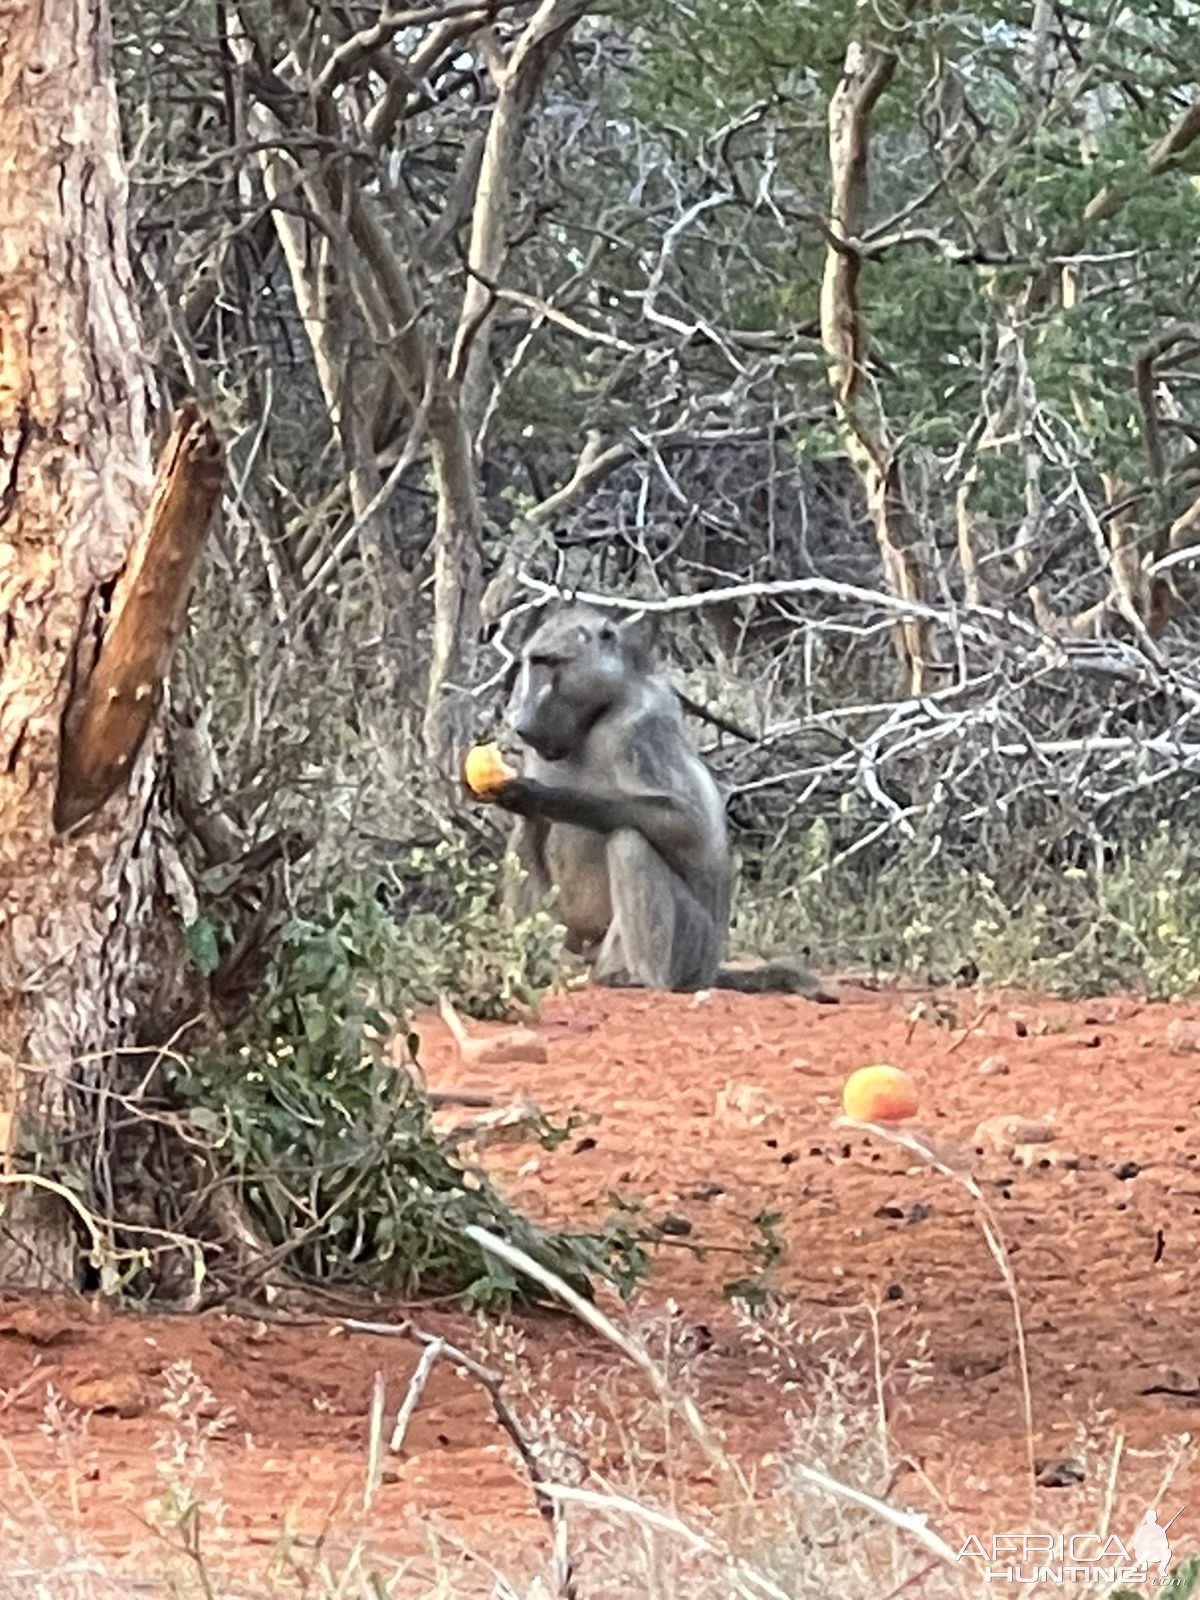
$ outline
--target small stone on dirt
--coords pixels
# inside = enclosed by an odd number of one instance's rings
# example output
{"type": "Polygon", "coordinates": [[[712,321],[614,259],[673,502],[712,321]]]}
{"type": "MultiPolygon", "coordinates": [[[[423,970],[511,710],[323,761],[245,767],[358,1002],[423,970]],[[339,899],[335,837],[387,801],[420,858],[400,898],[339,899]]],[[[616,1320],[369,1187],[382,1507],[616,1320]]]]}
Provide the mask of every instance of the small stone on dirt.
{"type": "Polygon", "coordinates": [[[947,1361],[949,1371],[971,1383],[1001,1370],[1005,1366],[1006,1357],[1000,1354],[963,1351],[951,1353],[947,1361]]]}
{"type": "Polygon", "coordinates": [[[1058,1136],[1051,1123],[1038,1119],[1026,1118],[1016,1115],[1001,1114],[982,1120],[975,1130],[974,1140],[975,1148],[1001,1155],[1010,1155],[1017,1146],[1050,1142],[1058,1136]]]}
{"type": "Polygon", "coordinates": [[[1193,1370],[1164,1365],[1159,1368],[1153,1382],[1138,1392],[1145,1395],[1166,1394],[1194,1399],[1200,1396],[1200,1374],[1193,1370]]]}
{"type": "Polygon", "coordinates": [[[782,1117],[781,1109],[760,1086],[749,1083],[727,1082],[717,1095],[715,1110],[717,1118],[723,1122],[739,1124],[746,1126],[759,1126],[782,1117]]]}
{"type": "Polygon", "coordinates": [[[1086,1481],[1086,1472],[1084,1466],[1075,1458],[1057,1458],[1035,1462],[1035,1481],[1039,1487],[1050,1488],[1063,1488],[1076,1486],[1086,1481]]]}
{"type": "Polygon", "coordinates": [[[1200,1021],[1184,1018],[1175,1018],[1168,1025],[1166,1032],[1166,1041],[1170,1049],[1177,1054],[1186,1054],[1200,1052],[1200,1021]]]}
{"type": "Polygon", "coordinates": [[[542,1124],[541,1112],[525,1095],[518,1095],[510,1104],[482,1114],[453,1128],[446,1136],[446,1142],[454,1146],[469,1144],[481,1153],[485,1148],[519,1145],[536,1139],[542,1124]]]}
{"type": "Polygon", "coordinates": [[[719,1197],[725,1193],[724,1187],[716,1181],[700,1182],[687,1191],[683,1197],[701,1201],[706,1201],[719,1197]]]}
{"type": "Polygon", "coordinates": [[[1008,1060],[1002,1055],[990,1055],[981,1062],[978,1068],[979,1074],[986,1077],[1005,1076],[1009,1074],[1011,1069],[1008,1060]]]}
{"type": "Polygon", "coordinates": [[[549,1060],[545,1041],[530,1029],[519,1028],[489,1037],[471,1038],[460,1043],[460,1057],[470,1065],[483,1066],[488,1065],[541,1064],[549,1060]]]}
{"type": "Polygon", "coordinates": [[[1080,1166],[1080,1157],[1074,1152],[1061,1148],[1030,1144],[1015,1145],[1011,1155],[1012,1162],[1030,1168],[1058,1168],[1066,1170],[1077,1170],[1080,1166]]]}
{"type": "Polygon", "coordinates": [[[693,1231],[692,1224],[688,1219],[672,1214],[663,1218],[659,1225],[659,1229],[662,1234],[672,1237],[687,1237],[693,1231]]]}
{"type": "Polygon", "coordinates": [[[712,1330],[704,1323],[683,1326],[676,1335],[675,1340],[676,1353],[685,1357],[693,1357],[704,1354],[714,1348],[716,1340],[712,1330]]]}
{"type": "Polygon", "coordinates": [[[1138,1176],[1142,1169],[1136,1161],[1128,1160],[1117,1165],[1113,1170],[1116,1177],[1120,1180],[1129,1180],[1138,1176]]]}
{"type": "Polygon", "coordinates": [[[152,1407],[152,1398],[149,1387],[136,1372],[116,1372],[77,1380],[64,1388],[65,1399],[80,1410],[115,1415],[127,1419],[140,1416],[152,1407]]]}

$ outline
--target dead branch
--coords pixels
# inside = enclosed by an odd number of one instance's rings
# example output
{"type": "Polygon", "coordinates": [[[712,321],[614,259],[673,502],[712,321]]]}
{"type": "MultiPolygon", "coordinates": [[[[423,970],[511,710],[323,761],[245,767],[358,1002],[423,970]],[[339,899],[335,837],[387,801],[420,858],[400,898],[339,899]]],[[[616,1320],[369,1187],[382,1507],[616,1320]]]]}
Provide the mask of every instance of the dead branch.
{"type": "Polygon", "coordinates": [[[445,5],[390,12],[385,11],[375,23],[353,34],[333,51],[313,84],[313,94],[318,97],[327,97],[361,68],[369,63],[400,33],[406,30],[462,19],[474,24],[494,19],[497,13],[516,4],[516,0],[452,0],[445,5]]]}
{"type": "Polygon", "coordinates": [[[420,308],[408,271],[396,251],[374,204],[368,196],[355,192],[348,195],[348,231],[384,302],[386,317],[375,318],[372,330],[384,351],[393,352],[394,369],[406,402],[414,411],[427,402],[433,360],[421,330],[420,308]]]}
{"type": "Polygon", "coordinates": [[[345,1317],[340,1324],[347,1332],[407,1339],[427,1351],[436,1348],[440,1356],[475,1380],[487,1394],[497,1423],[508,1437],[524,1468],[534,1493],[536,1509],[546,1524],[552,1538],[557,1572],[558,1592],[562,1600],[579,1600],[572,1564],[561,1537],[560,1515],[546,1491],[549,1482],[530,1444],[522,1432],[504,1395],[502,1377],[441,1337],[424,1332],[407,1319],[397,1324],[369,1322],[345,1317]]]}
{"type": "Polygon", "coordinates": [[[485,136],[476,130],[465,138],[457,169],[443,199],[439,213],[419,239],[417,248],[422,259],[428,264],[452,237],[457,235],[470,216],[478,183],[485,142],[485,136]]]}
{"type": "Polygon", "coordinates": [[[127,777],[154,718],[184,619],[194,575],[220,494],[223,476],[223,453],[216,430],[192,400],[178,408],[167,444],[160,458],[153,494],[141,529],[117,584],[94,664],[72,686],[63,717],[53,820],[57,832],[74,829],[96,812],[127,777]]]}
{"type": "Polygon", "coordinates": [[[519,37],[506,64],[493,70],[499,92],[489,122],[476,188],[467,263],[469,273],[448,363],[448,378],[462,383],[464,412],[472,425],[482,416],[488,357],[488,329],[494,296],[486,285],[499,281],[507,252],[505,228],[514,168],[519,152],[523,121],[555,49],[588,9],[589,0],[543,0],[519,37]]]}
{"type": "Polygon", "coordinates": [[[701,721],[746,743],[755,744],[760,743],[759,736],[737,723],[695,700],[677,688],[673,691],[683,708],[701,721]]]}
{"type": "Polygon", "coordinates": [[[469,707],[462,685],[469,674],[479,632],[479,608],[482,591],[481,512],[478,481],[467,428],[457,388],[439,375],[433,381],[429,407],[429,427],[437,507],[433,544],[435,608],[423,732],[427,752],[438,775],[448,787],[454,782],[460,753],[466,739],[469,707]]]}
{"type": "Polygon", "coordinates": [[[453,54],[459,49],[459,41],[486,23],[488,15],[483,9],[475,8],[431,28],[424,41],[406,62],[398,62],[387,52],[377,53],[371,64],[387,81],[387,88],[367,114],[364,129],[368,142],[380,149],[394,133],[399,123],[415,110],[428,103],[430,98],[428,85],[435,80],[453,54]]]}
{"type": "Polygon", "coordinates": [[[1008,323],[1005,330],[1014,365],[1014,399],[1024,462],[1024,512],[1016,534],[1013,553],[1035,620],[1040,628],[1050,631],[1058,622],[1042,579],[1045,570],[1034,559],[1035,540],[1045,514],[1045,499],[1042,488],[1043,454],[1036,432],[1037,398],[1035,383],[1027,357],[1023,332],[1008,323]]]}
{"type": "Polygon", "coordinates": [[[522,566],[529,560],[546,525],[634,457],[635,447],[631,442],[623,441],[602,450],[600,435],[593,430],[588,435],[570,479],[526,514],[510,540],[497,571],[490,580],[483,594],[480,607],[481,624],[492,626],[510,605],[522,566]]]}
{"type": "MultiPolygon", "coordinates": [[[[627,612],[648,612],[656,614],[680,614],[752,599],[768,599],[789,596],[822,596],[843,603],[877,609],[901,621],[911,614],[930,625],[945,620],[945,612],[929,603],[910,600],[885,591],[821,577],[737,583],[691,593],[677,594],[661,600],[648,600],[578,589],[571,590],[573,599],[581,604],[627,612]]],[[[965,634],[992,648],[996,637],[981,624],[1001,624],[1026,639],[1033,647],[1043,644],[1041,632],[1025,619],[999,606],[987,604],[970,608],[959,624],[965,634]]],[[[520,575],[522,586],[545,600],[562,598],[559,587],[524,571],[520,575]]]]}
{"type": "Polygon", "coordinates": [[[1200,326],[1191,323],[1173,324],[1165,329],[1138,352],[1133,365],[1134,385],[1140,408],[1144,443],[1152,476],[1160,482],[1165,475],[1166,464],[1154,391],[1157,383],[1157,364],[1166,354],[1185,342],[1193,343],[1200,340],[1200,326]]]}
{"type": "Polygon", "coordinates": [[[584,341],[607,347],[632,356],[642,356],[644,352],[641,347],[603,330],[587,326],[548,301],[532,294],[488,285],[494,288],[495,298],[503,302],[518,305],[533,312],[537,318],[549,322],[584,341]]]}
{"type": "Polygon", "coordinates": [[[404,446],[385,480],[368,503],[357,510],[349,526],[343,530],[330,549],[323,554],[317,567],[306,579],[304,587],[295,600],[291,613],[291,619],[302,619],[321,598],[326,585],[344,560],[363,531],[382,515],[400,484],[416,460],[425,441],[426,427],[425,411],[423,407],[417,411],[404,446]]]}

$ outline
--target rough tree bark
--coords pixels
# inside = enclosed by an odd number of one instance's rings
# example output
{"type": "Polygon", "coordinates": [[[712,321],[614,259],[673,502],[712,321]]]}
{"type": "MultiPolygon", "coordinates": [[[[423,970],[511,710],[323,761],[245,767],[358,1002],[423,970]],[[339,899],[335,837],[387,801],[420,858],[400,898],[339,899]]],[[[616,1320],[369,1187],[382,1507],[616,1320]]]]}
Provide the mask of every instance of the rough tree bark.
{"type": "Polygon", "coordinates": [[[56,1197],[16,1176],[18,1168],[54,1176],[57,1137],[72,1128],[83,1104],[78,1090],[104,1083],[106,1053],[130,1038],[149,956],[163,949],[163,870],[172,850],[161,794],[163,758],[154,718],[197,558],[220,488],[220,452],[211,429],[190,406],[183,409],[155,480],[150,439],[150,391],[126,245],[126,186],[109,56],[109,21],[104,0],[0,0],[0,1131],[0,1283],[75,1287],[82,1258],[70,1214],[56,1197]]]}

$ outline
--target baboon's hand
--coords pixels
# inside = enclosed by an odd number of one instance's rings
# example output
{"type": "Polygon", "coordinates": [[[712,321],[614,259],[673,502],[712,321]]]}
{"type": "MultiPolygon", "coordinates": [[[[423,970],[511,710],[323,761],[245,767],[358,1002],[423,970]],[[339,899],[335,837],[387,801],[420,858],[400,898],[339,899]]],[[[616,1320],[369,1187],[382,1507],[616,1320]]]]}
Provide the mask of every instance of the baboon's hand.
{"type": "Polygon", "coordinates": [[[517,777],[491,787],[485,796],[488,801],[513,814],[526,817],[536,814],[538,797],[541,787],[534,780],[517,777]]]}

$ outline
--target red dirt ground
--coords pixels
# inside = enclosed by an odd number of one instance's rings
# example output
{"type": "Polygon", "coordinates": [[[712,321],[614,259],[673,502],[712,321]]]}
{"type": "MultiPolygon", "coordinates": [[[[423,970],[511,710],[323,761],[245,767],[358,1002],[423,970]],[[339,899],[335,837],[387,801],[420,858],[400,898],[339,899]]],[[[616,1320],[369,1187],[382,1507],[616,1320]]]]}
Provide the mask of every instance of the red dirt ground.
{"type": "MultiPolygon", "coordinates": [[[[1069,1004],[1009,995],[874,993],[847,984],[840,1007],[717,992],[704,998],[590,991],[549,1001],[540,1025],[548,1063],[465,1068],[440,1021],[421,1023],[430,1086],[525,1092],[555,1121],[579,1110],[592,1120],[551,1152],[535,1144],[489,1149],[483,1158],[498,1182],[539,1221],[590,1227],[611,1214],[614,1192],[680,1231],[657,1252],[633,1321],[657,1337],[669,1302],[700,1408],[765,1485],[818,1388],[822,1350],[839,1350],[873,1392],[873,1317],[898,1470],[889,1489],[893,1503],[923,1508],[951,1546],[1009,1528],[1091,1530],[1105,1501],[1114,1439],[1123,1434],[1111,1525],[1128,1540],[1146,1504],[1195,1505],[1173,1528],[1176,1556],[1200,1549],[1200,1466],[1177,1440],[1200,1424],[1200,1338],[1197,1334],[1200,1056],[1173,1050],[1167,1026],[1186,1011],[1124,998],[1069,1004]],[[1082,1486],[1030,1488],[1012,1303],[967,1189],[901,1148],[835,1125],[844,1075],[868,1061],[889,1061],[910,1071],[923,1101],[912,1130],[983,1187],[1012,1262],[1025,1324],[1037,1460],[1078,1457],[1087,1473],[1082,1486]],[[766,1279],[787,1305],[798,1354],[787,1374],[750,1339],[721,1286],[754,1270],[755,1215],[775,1212],[785,1251],[766,1279]],[[1051,1120],[1059,1134],[1043,1153],[1073,1152],[1081,1166],[1026,1166],[972,1149],[977,1123],[1001,1112],[1051,1120]],[[1174,1449],[1179,1458],[1169,1489],[1162,1484],[1174,1449]],[[998,1055],[1009,1071],[979,1071],[998,1055]]],[[[166,1369],[184,1360],[233,1416],[207,1453],[225,1511],[210,1537],[219,1550],[269,1551],[285,1525],[311,1541],[333,1516],[351,1530],[361,1504],[372,1381],[381,1372],[392,1417],[417,1357],[405,1340],[349,1334],[324,1318],[299,1327],[227,1317],[116,1316],[75,1302],[0,1304],[0,1426],[10,1461],[0,1464],[0,1576],[49,1540],[51,1527],[77,1529],[81,1546],[117,1557],[147,1540],[146,1503],[156,1491],[153,1443],[172,1426],[159,1409],[166,1369]],[[49,1385],[85,1412],[46,1432],[49,1385]],[[130,1416],[94,1411],[93,1378],[130,1416]]],[[[417,1410],[403,1454],[392,1459],[370,1516],[371,1547],[385,1555],[420,1554],[426,1524],[518,1567],[520,1550],[545,1548],[529,1492],[478,1388],[439,1365],[417,1410]]],[[[527,1419],[542,1400],[567,1433],[579,1396],[609,1387],[628,1424],[642,1389],[605,1344],[566,1319],[547,1314],[517,1318],[528,1385],[514,1403],[527,1419]]],[[[420,1324],[478,1352],[480,1328],[468,1317],[417,1308],[420,1324]]],[[[588,1446],[589,1464],[623,1487],[619,1429],[588,1446]]],[[[474,1594],[465,1575],[446,1594],[474,1594]]]]}

